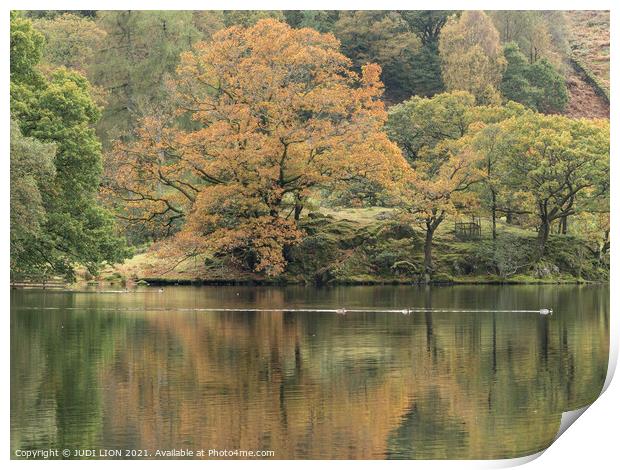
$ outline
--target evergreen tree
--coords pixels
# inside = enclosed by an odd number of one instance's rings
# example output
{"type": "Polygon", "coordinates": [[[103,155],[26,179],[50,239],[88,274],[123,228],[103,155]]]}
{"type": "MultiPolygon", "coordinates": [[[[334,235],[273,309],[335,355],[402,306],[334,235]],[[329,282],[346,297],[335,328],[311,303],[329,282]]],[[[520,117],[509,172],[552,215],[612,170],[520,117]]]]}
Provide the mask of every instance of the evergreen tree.
{"type": "Polygon", "coordinates": [[[521,53],[517,44],[509,43],[504,48],[504,55],[508,63],[499,88],[505,99],[521,103],[528,107],[543,113],[555,113],[563,111],[568,101],[568,94],[564,78],[551,64],[547,59],[542,59],[530,64],[525,56],[521,53]]]}
{"type": "Polygon", "coordinates": [[[504,55],[507,62],[507,66],[503,76],[499,88],[504,98],[521,103],[530,108],[535,108],[535,103],[534,90],[527,78],[528,72],[529,64],[526,58],[520,51],[517,43],[509,43],[504,46],[504,55]]]}
{"type": "Polygon", "coordinates": [[[568,103],[568,93],[564,78],[552,65],[548,60],[543,58],[537,61],[530,66],[527,74],[527,78],[530,83],[536,90],[536,109],[540,112],[549,114],[563,111],[568,103]]]}
{"type": "Polygon", "coordinates": [[[422,46],[418,52],[413,55],[412,60],[414,64],[410,80],[413,95],[432,96],[444,91],[444,84],[441,75],[441,64],[439,56],[439,37],[441,30],[453,12],[442,10],[433,10],[431,11],[404,11],[400,13],[409,26],[411,31],[420,39],[422,46]]]}

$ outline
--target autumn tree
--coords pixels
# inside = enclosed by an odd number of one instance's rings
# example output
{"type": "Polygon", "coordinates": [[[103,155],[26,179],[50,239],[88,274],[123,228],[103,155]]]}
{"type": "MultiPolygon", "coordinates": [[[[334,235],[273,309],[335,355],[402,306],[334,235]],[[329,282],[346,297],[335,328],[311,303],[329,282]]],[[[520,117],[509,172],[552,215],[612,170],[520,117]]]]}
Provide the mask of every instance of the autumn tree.
{"type": "Polygon", "coordinates": [[[556,67],[561,66],[561,56],[568,52],[566,25],[565,26],[564,12],[560,11],[508,10],[488,11],[500,35],[501,43],[516,43],[527,59],[528,63],[532,64],[541,59],[546,59],[556,67]]]}
{"type": "Polygon", "coordinates": [[[424,260],[427,281],[431,278],[433,271],[432,246],[435,232],[448,215],[458,212],[460,206],[470,206],[472,202],[466,191],[482,178],[478,165],[479,155],[472,151],[467,133],[471,120],[471,111],[475,104],[475,98],[468,92],[442,93],[432,98],[415,97],[390,109],[387,127],[389,136],[402,148],[413,171],[404,175],[399,181],[398,207],[402,210],[405,218],[414,224],[421,225],[425,233],[424,260]]]}
{"type": "Polygon", "coordinates": [[[345,183],[359,177],[387,178],[387,172],[406,168],[397,147],[392,144],[382,130],[386,117],[381,99],[380,68],[376,65],[364,66],[361,75],[351,70],[351,61],[339,52],[339,43],[333,36],[308,29],[294,29],[276,20],[262,20],[250,28],[233,27],[216,33],[211,42],[195,44],[194,51],[183,54],[175,78],[170,85],[175,111],[171,116],[157,115],[145,119],[134,144],[119,144],[108,160],[108,183],[125,208],[122,216],[133,222],[164,227],[161,236],[175,233],[165,252],[189,256],[212,254],[228,256],[244,267],[274,275],[281,273],[285,266],[284,247],[297,242],[301,236],[297,223],[306,200],[314,189],[345,183]],[[190,129],[178,125],[178,118],[185,116],[191,121],[190,129]]]}
{"type": "Polygon", "coordinates": [[[502,53],[498,33],[489,17],[483,11],[464,11],[459,19],[452,17],[442,29],[439,41],[439,48],[443,81],[448,91],[459,90],[467,91],[473,94],[478,104],[487,104],[496,103],[500,100],[497,88],[501,80],[505,65],[505,60],[502,53]]]}
{"type": "Polygon", "coordinates": [[[576,214],[576,199],[601,198],[600,189],[608,174],[609,168],[609,122],[604,120],[575,120],[562,116],[548,116],[530,112],[520,116],[504,121],[499,144],[504,155],[501,171],[505,185],[521,193],[522,212],[536,217],[538,221],[538,255],[543,257],[553,221],[576,214]]]}

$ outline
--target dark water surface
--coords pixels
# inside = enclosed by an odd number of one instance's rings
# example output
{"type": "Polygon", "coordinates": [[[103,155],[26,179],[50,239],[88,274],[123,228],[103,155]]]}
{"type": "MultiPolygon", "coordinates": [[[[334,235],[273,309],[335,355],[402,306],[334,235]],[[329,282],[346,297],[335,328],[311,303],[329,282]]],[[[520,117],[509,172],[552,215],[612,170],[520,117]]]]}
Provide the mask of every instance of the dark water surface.
{"type": "Polygon", "coordinates": [[[605,286],[487,286],[418,287],[340,287],[321,289],[305,287],[176,287],[160,293],[153,287],[127,293],[76,293],[44,291],[12,291],[11,304],[11,449],[20,449],[162,449],[273,450],[276,458],[509,458],[533,453],[549,445],[558,429],[562,412],[591,404],[600,393],[607,371],[609,332],[609,289],[605,286]],[[427,308],[432,310],[405,315],[397,313],[235,312],[196,311],[192,309],[217,308],[427,308]],[[536,309],[551,307],[555,314],[491,312],[465,313],[437,312],[431,309],[536,309]]]}

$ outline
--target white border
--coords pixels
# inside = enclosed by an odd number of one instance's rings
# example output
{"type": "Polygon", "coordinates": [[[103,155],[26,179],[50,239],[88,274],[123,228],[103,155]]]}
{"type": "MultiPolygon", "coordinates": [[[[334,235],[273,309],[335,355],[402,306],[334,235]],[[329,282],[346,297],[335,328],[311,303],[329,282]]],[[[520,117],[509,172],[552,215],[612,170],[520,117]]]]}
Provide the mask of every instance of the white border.
{"type": "MultiPolygon", "coordinates": [[[[318,464],[325,468],[354,467],[358,469],[373,468],[379,465],[412,466],[419,468],[494,468],[518,465],[532,460],[530,467],[548,470],[549,466],[565,469],[591,467],[595,468],[612,468],[617,460],[618,440],[616,430],[617,420],[620,416],[620,386],[617,380],[611,381],[617,362],[619,331],[616,314],[611,314],[611,330],[610,367],[603,395],[548,450],[529,458],[492,461],[328,461],[324,462],[304,461],[169,461],[69,461],[10,461],[10,416],[9,403],[10,371],[9,364],[10,342],[9,287],[9,147],[9,10],[64,9],[150,9],[189,10],[212,9],[336,9],[340,10],[363,9],[514,9],[611,10],[612,38],[618,30],[618,7],[611,1],[592,0],[588,1],[566,0],[522,0],[518,2],[429,0],[425,1],[370,1],[366,0],[264,1],[237,0],[200,2],[189,0],[164,1],[160,0],[108,0],[70,1],[8,0],[3,8],[0,29],[4,53],[0,81],[2,85],[2,122],[0,126],[4,151],[0,160],[0,173],[5,180],[0,186],[0,200],[4,222],[1,231],[4,249],[0,255],[4,268],[0,282],[6,294],[3,298],[5,321],[3,330],[2,385],[1,389],[3,425],[1,435],[4,451],[1,457],[12,467],[20,468],[38,465],[55,468],[90,465],[102,468],[111,465],[127,468],[134,465],[152,468],[167,468],[173,465],[204,465],[228,468],[244,465],[267,469],[296,467],[301,469],[313,467],[318,464]]],[[[612,188],[611,201],[612,213],[616,215],[618,208],[618,170],[614,161],[617,156],[618,114],[615,90],[620,90],[615,69],[619,55],[615,43],[611,50],[612,73],[611,80],[612,97],[611,128],[612,145],[611,170],[612,188]]],[[[617,306],[620,293],[614,284],[618,277],[618,257],[612,247],[612,267],[611,312],[617,306]]],[[[618,224],[614,215],[611,220],[611,231],[614,242],[618,224]]]]}

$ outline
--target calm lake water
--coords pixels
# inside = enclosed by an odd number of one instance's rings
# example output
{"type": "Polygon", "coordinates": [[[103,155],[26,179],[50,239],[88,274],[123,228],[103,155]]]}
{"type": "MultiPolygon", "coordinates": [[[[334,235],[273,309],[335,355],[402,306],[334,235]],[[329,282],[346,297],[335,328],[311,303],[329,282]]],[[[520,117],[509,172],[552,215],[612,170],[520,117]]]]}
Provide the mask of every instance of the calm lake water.
{"type": "Polygon", "coordinates": [[[161,294],[153,287],[125,293],[95,292],[12,291],[11,305],[11,448],[15,449],[145,449],[153,455],[157,449],[273,450],[276,458],[352,458],[461,459],[508,458],[530,454],[548,446],[557,432],[562,412],[591,404],[601,392],[607,370],[609,335],[609,288],[598,286],[540,286],[366,287],[307,288],[303,287],[169,287],[161,294]],[[432,310],[408,315],[397,313],[356,313],[199,311],[194,309],[217,308],[426,308],[432,310]],[[481,312],[474,313],[438,312],[431,309],[536,309],[553,308],[552,317],[531,313],[481,312]]]}

